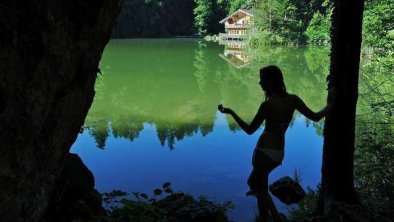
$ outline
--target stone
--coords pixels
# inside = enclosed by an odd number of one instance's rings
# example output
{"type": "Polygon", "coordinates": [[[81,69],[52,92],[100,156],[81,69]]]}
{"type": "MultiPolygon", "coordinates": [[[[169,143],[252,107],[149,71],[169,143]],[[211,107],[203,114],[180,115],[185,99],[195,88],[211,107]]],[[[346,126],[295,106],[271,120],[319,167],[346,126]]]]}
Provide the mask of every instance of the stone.
{"type": "Polygon", "coordinates": [[[297,203],[302,200],[305,196],[306,194],[304,190],[299,183],[295,181],[291,178],[287,176],[285,176],[276,181],[272,184],[269,187],[270,192],[275,196],[282,202],[288,205],[292,204],[297,203]]]}
{"type": "Polygon", "coordinates": [[[0,42],[0,180],[0,221],[33,222],[40,220],[45,213],[56,181],[63,167],[67,153],[77,137],[94,97],[94,86],[103,49],[109,40],[114,21],[119,11],[121,0],[14,0],[10,1],[2,1],[0,5],[0,25],[1,29],[0,42]]]}
{"type": "Polygon", "coordinates": [[[106,215],[106,211],[102,206],[101,196],[95,189],[94,177],[90,170],[85,166],[79,156],[76,154],[69,153],[66,158],[65,165],[62,172],[57,180],[45,219],[48,221],[65,222],[73,221],[78,219],[82,219],[86,221],[93,220],[94,217],[106,215]]]}
{"type": "Polygon", "coordinates": [[[168,218],[172,218],[171,221],[176,222],[182,222],[186,221],[195,222],[227,222],[228,220],[223,209],[219,206],[210,201],[196,201],[192,196],[182,193],[174,193],[158,201],[155,205],[160,208],[166,210],[168,218]]]}

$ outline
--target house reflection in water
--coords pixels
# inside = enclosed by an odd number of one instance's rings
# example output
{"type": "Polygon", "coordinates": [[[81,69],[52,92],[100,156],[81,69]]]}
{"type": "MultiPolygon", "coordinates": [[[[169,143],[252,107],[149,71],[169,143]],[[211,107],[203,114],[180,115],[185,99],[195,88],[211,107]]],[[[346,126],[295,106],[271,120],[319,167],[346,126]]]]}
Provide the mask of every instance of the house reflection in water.
{"type": "Polygon", "coordinates": [[[250,10],[240,9],[218,22],[225,25],[225,29],[227,33],[219,33],[219,45],[225,45],[224,53],[219,55],[228,62],[237,68],[242,68],[250,63],[250,58],[245,50],[248,44],[249,34],[253,26],[254,22],[254,15],[250,10]]]}
{"type": "Polygon", "coordinates": [[[219,56],[237,68],[241,68],[247,66],[250,62],[250,58],[248,54],[245,50],[248,45],[248,41],[238,41],[224,40],[220,40],[219,43],[221,45],[225,45],[224,52],[223,54],[219,54],[219,56]]]}

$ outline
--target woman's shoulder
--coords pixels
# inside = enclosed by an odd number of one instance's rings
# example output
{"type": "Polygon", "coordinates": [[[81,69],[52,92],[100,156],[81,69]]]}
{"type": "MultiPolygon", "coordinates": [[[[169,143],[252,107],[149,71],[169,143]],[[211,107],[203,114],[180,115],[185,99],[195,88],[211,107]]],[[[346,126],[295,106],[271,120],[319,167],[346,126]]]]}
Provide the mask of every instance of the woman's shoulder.
{"type": "Polygon", "coordinates": [[[302,104],[304,104],[303,100],[298,96],[294,94],[289,94],[290,103],[289,101],[289,103],[293,105],[296,110],[297,108],[298,107],[302,106],[302,104]]]}
{"type": "Polygon", "coordinates": [[[265,115],[270,111],[267,111],[271,109],[270,108],[272,105],[270,100],[265,100],[261,102],[259,109],[260,112],[265,114],[265,115]]]}
{"type": "Polygon", "coordinates": [[[300,100],[301,100],[300,97],[294,94],[288,94],[288,98],[292,101],[296,102],[300,100]]]}
{"type": "Polygon", "coordinates": [[[269,100],[263,100],[260,105],[260,109],[265,108],[268,106],[269,106],[269,100]]]}
{"type": "Polygon", "coordinates": [[[299,98],[296,94],[288,94],[288,98],[292,99],[296,99],[299,98]]]}

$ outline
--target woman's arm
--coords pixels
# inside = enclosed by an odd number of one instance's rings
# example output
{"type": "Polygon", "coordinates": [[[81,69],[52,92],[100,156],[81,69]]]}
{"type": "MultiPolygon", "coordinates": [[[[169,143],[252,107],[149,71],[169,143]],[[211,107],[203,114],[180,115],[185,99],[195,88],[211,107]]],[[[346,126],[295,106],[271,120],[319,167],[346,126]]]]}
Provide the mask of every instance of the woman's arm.
{"type": "Polygon", "coordinates": [[[241,128],[249,135],[253,134],[259,127],[263,122],[265,118],[264,117],[264,112],[263,103],[260,107],[254,118],[250,124],[248,124],[239,117],[232,109],[223,107],[224,106],[220,104],[218,107],[218,110],[223,113],[228,114],[230,114],[241,128]]]}
{"type": "Polygon", "coordinates": [[[332,108],[335,98],[335,92],[334,90],[330,90],[327,102],[327,104],[323,109],[318,112],[314,112],[307,107],[305,103],[297,96],[294,95],[295,105],[296,110],[297,110],[306,117],[316,122],[320,120],[327,115],[327,114],[332,108]]]}

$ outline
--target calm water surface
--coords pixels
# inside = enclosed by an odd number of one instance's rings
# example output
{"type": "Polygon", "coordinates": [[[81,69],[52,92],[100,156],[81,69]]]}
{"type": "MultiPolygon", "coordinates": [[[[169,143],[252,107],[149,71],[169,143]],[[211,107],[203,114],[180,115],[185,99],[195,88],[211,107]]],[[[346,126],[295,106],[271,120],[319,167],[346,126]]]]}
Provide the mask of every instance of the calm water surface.
{"type": "MultiPolygon", "coordinates": [[[[221,103],[232,108],[245,120],[251,121],[264,97],[258,82],[258,71],[260,67],[272,64],[278,65],[283,70],[288,91],[299,95],[315,112],[324,106],[326,97],[325,78],[327,74],[328,48],[272,48],[264,47],[248,49],[240,45],[222,45],[189,39],[166,39],[144,40],[113,40],[106,48],[100,66],[103,74],[98,77],[96,85],[96,96],[85,122],[84,131],[80,134],[71,151],[80,155],[84,162],[95,176],[97,189],[102,193],[117,189],[129,192],[138,191],[151,194],[153,190],[165,182],[170,181],[174,190],[188,192],[196,197],[203,195],[217,202],[233,201],[236,208],[228,213],[232,220],[241,222],[252,221],[257,208],[254,198],[246,197],[245,193],[248,189],[246,181],[251,169],[251,156],[257,140],[264,127],[250,137],[240,130],[233,120],[217,111],[217,104],[221,103]]],[[[270,183],[284,176],[293,176],[296,169],[300,173],[302,186],[315,188],[320,180],[320,174],[322,150],[322,123],[313,123],[296,113],[286,136],[286,149],[284,162],[270,175],[270,183]]],[[[287,212],[289,208],[275,199],[281,211],[287,212]]]]}

